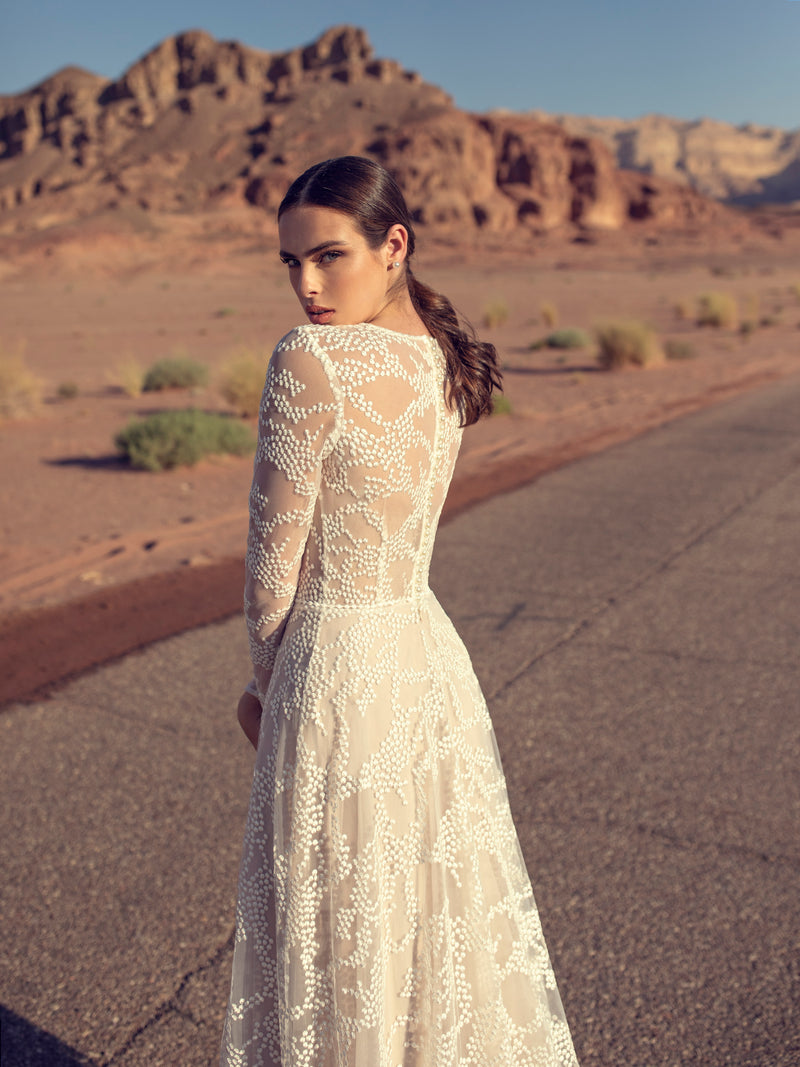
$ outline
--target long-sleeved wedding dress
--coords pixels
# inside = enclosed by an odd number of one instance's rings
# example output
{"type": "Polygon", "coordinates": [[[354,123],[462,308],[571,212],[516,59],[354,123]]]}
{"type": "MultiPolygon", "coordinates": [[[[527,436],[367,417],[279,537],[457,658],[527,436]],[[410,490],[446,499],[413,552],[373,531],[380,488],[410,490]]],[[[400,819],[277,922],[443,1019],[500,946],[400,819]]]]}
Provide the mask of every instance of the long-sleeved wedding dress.
{"type": "Polygon", "coordinates": [[[349,326],[301,326],[280,341],[270,363],[262,406],[252,491],[245,605],[257,691],[264,707],[240,874],[233,976],[220,1060],[225,1067],[558,1067],[577,1063],[510,811],[490,718],[464,646],[427,584],[437,521],[449,486],[461,436],[458,417],[446,404],[444,358],[436,341],[365,324],[349,326]]]}

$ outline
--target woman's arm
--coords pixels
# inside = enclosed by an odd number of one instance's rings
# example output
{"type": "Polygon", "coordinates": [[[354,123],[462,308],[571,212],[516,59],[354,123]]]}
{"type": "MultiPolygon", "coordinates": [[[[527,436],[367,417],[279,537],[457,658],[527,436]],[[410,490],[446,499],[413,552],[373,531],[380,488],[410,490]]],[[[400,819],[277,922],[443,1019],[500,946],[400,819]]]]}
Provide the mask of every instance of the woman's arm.
{"type": "Polygon", "coordinates": [[[262,707],[258,698],[246,689],[240,698],[237,708],[237,715],[239,723],[245,735],[255,749],[257,749],[262,713],[262,707]]]}
{"type": "MultiPolygon", "coordinates": [[[[311,526],[320,485],[322,461],[334,446],[339,405],[326,356],[312,347],[313,342],[302,328],[289,333],[275,349],[268,370],[259,419],[259,432],[250,499],[250,519],[246,560],[245,611],[254,671],[254,689],[263,705],[276,654],[296,591],[302,559],[311,526]]],[[[245,718],[249,724],[253,712],[248,711],[245,718]]]]}

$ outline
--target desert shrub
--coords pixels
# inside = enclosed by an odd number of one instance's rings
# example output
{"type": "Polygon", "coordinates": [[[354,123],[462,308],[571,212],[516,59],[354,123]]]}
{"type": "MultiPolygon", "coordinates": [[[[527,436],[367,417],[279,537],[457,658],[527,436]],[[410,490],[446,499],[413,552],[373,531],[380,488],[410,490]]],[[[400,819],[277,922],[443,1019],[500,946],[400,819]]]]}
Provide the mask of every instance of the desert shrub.
{"type": "Polygon", "coordinates": [[[695,319],[696,315],[696,303],[692,298],[681,298],[674,306],[674,312],[677,318],[682,321],[691,321],[695,319]]]}
{"type": "Polygon", "coordinates": [[[545,338],[546,347],[557,349],[563,349],[584,348],[592,345],[592,337],[588,332],[582,329],[574,327],[565,327],[554,331],[545,338]]]}
{"type": "Polygon", "coordinates": [[[739,334],[744,338],[748,338],[755,330],[757,326],[757,323],[751,319],[746,319],[739,324],[739,334]]]}
{"type": "Polygon", "coordinates": [[[697,324],[701,326],[709,326],[717,328],[728,328],[733,329],[737,327],[739,315],[737,302],[731,294],[720,292],[708,292],[700,295],[697,308],[697,324]]]}
{"type": "Polygon", "coordinates": [[[781,317],[780,312],[763,316],[762,316],[758,324],[763,327],[771,327],[779,325],[781,321],[781,317]]]}
{"type": "Polygon", "coordinates": [[[235,309],[231,307],[227,306],[218,309],[215,313],[215,317],[220,318],[232,317],[235,313],[235,309]]]}
{"type": "Polygon", "coordinates": [[[491,414],[495,416],[506,415],[510,414],[512,410],[510,402],[504,394],[500,393],[492,397],[492,407],[491,414]]]}
{"type": "Polygon", "coordinates": [[[129,396],[134,397],[139,396],[143,389],[145,373],[140,363],[134,359],[127,359],[117,365],[113,373],[107,375],[111,382],[129,396]]]}
{"type": "Polygon", "coordinates": [[[243,417],[251,417],[258,414],[266,373],[266,360],[251,352],[242,351],[231,359],[223,369],[219,382],[219,391],[223,398],[243,417]]]}
{"type": "Polygon", "coordinates": [[[540,315],[545,326],[551,329],[558,325],[559,316],[557,307],[552,301],[544,301],[540,307],[540,315]]]}
{"type": "Polygon", "coordinates": [[[137,469],[154,471],[194,464],[203,457],[210,454],[245,455],[255,447],[253,437],[248,428],[227,416],[190,409],[180,411],[160,412],[132,422],[115,436],[114,442],[117,449],[137,469]]]}
{"type": "Polygon", "coordinates": [[[485,306],[482,315],[482,322],[485,328],[492,328],[504,325],[508,320],[510,312],[508,305],[503,299],[494,299],[485,306]]]}
{"type": "Polygon", "coordinates": [[[664,351],[665,355],[668,360],[683,360],[695,358],[697,353],[694,347],[689,341],[671,338],[664,343],[664,351]]]}
{"type": "Polygon", "coordinates": [[[42,381],[30,371],[20,354],[11,355],[0,352],[0,420],[21,418],[35,413],[40,406],[42,394],[42,381]]]}
{"type": "Polygon", "coordinates": [[[65,381],[60,383],[57,389],[57,395],[58,399],[65,400],[75,399],[78,396],[79,390],[78,384],[73,381],[65,381]]]}
{"type": "Polygon", "coordinates": [[[204,365],[185,357],[174,357],[161,360],[152,365],[145,374],[142,386],[143,392],[151,392],[169,389],[201,387],[206,385],[208,381],[208,368],[204,365]]]}
{"type": "Polygon", "coordinates": [[[789,290],[799,302],[800,300],[800,281],[789,286],[789,290]]]}
{"type": "Polygon", "coordinates": [[[657,335],[651,326],[638,320],[609,320],[595,326],[595,335],[599,346],[598,361],[604,369],[614,369],[630,364],[644,367],[663,361],[664,353],[657,335]]]}

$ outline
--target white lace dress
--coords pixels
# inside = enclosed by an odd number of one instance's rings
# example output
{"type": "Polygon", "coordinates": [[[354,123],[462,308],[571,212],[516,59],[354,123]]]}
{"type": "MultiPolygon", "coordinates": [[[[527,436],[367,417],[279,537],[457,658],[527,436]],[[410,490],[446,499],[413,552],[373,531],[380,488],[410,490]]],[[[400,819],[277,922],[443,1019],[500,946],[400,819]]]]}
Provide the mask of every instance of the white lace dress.
{"type": "Polygon", "coordinates": [[[434,537],[462,434],[444,396],[444,359],[435,341],[363,325],[297,327],[278,344],[270,363],[263,400],[252,491],[245,604],[257,690],[264,709],[241,865],[231,992],[220,1058],[225,1067],[558,1067],[576,1062],[510,810],[490,718],[464,646],[427,584],[434,537]]]}

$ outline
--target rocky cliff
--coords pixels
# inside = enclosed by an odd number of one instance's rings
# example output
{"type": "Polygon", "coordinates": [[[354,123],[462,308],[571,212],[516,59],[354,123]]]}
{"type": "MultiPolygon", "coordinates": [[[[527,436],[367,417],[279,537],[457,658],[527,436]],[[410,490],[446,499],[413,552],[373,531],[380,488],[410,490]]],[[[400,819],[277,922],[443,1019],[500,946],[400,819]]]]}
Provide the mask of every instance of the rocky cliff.
{"type": "Polygon", "coordinates": [[[532,116],[541,121],[554,123],[573,135],[596,138],[610,148],[618,166],[690,186],[705,195],[738,204],[789,203],[800,201],[800,129],[788,131],[773,127],[746,124],[738,126],[707,119],[684,121],[658,115],[650,115],[634,120],[556,115],[534,112],[532,116]]]}
{"type": "Polygon", "coordinates": [[[727,217],[725,208],[652,169],[652,178],[621,170],[604,137],[570,129],[566,123],[519,115],[475,116],[456,109],[448,95],[392,60],[376,58],[363,30],[338,26],[308,46],[275,55],[194,31],[165,40],[113,82],[76,68],[66,68],[22,95],[0,97],[0,211],[17,218],[16,227],[28,226],[33,215],[65,220],[120,206],[171,212],[197,212],[245,202],[272,213],[291,179],[314,161],[345,153],[368,154],[382,161],[400,180],[416,219],[425,226],[466,236],[476,232],[542,231],[564,226],[615,229],[648,221],[653,226],[684,227],[727,217]]]}

